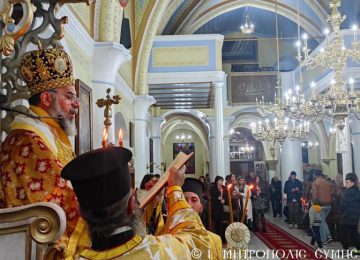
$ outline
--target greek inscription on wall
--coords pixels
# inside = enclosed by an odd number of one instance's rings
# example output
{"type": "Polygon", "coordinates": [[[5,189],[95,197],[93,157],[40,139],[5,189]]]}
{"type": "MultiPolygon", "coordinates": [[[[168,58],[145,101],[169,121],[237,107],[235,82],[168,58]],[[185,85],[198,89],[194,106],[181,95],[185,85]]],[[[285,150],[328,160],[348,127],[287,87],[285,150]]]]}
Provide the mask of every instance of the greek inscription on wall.
{"type": "Polygon", "coordinates": [[[209,66],[209,50],[208,46],[195,46],[193,47],[163,47],[153,48],[152,53],[152,67],[173,67],[196,66],[209,66]]]}

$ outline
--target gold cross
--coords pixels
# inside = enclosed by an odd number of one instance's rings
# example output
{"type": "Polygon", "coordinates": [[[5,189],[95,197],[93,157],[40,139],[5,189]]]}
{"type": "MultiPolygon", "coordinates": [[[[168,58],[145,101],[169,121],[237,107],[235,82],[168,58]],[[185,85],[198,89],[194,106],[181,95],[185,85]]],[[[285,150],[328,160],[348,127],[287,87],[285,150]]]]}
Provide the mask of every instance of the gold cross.
{"type": "Polygon", "coordinates": [[[106,90],[107,94],[106,99],[100,98],[102,99],[98,99],[96,103],[99,108],[105,107],[104,114],[105,119],[104,124],[107,130],[111,124],[111,120],[112,112],[111,106],[114,104],[119,104],[119,102],[121,99],[119,95],[114,95],[111,99],[110,95],[111,89],[109,88],[106,90]]]}

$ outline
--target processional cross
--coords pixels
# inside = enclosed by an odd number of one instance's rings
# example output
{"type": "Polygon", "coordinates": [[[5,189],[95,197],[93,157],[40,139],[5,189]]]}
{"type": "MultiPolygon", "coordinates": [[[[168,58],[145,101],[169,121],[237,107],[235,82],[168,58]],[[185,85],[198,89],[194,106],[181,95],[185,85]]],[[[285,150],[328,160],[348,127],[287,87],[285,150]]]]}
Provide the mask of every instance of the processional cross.
{"type": "Polygon", "coordinates": [[[119,104],[119,103],[121,99],[119,95],[115,95],[112,97],[110,97],[110,95],[111,89],[109,88],[106,90],[107,94],[106,99],[102,98],[97,100],[97,102],[96,103],[99,108],[105,107],[104,112],[105,122],[104,120],[105,130],[104,130],[107,136],[108,132],[108,130],[110,125],[112,124],[111,120],[112,114],[112,110],[111,106],[114,104],[119,104]]]}

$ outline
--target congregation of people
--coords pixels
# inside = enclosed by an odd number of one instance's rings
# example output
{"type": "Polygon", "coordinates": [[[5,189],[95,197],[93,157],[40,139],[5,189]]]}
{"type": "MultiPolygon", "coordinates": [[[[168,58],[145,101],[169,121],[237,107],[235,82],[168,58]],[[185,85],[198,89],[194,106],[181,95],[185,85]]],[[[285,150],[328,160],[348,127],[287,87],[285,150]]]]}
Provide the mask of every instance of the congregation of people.
{"type": "Polygon", "coordinates": [[[228,194],[231,194],[231,201],[234,221],[242,221],[252,232],[267,232],[266,226],[265,215],[275,218],[283,218],[289,229],[303,229],[311,238],[311,244],[316,248],[320,248],[333,241],[341,242],[344,249],[348,249],[353,246],[360,250],[358,227],[360,216],[360,194],[357,176],[352,173],[346,174],[344,184],[341,175],[335,180],[328,179],[319,171],[306,175],[307,179],[303,182],[297,178],[297,173],[292,171],[283,188],[281,182],[277,176],[273,177],[269,183],[250,172],[245,178],[241,176],[237,177],[233,174],[226,176],[225,180],[220,176],[216,176],[214,182],[210,182],[209,178],[199,178],[207,188],[203,199],[208,199],[209,210],[208,219],[213,220],[206,226],[224,239],[224,231],[229,224],[230,218],[228,194]],[[245,203],[249,189],[251,190],[247,203],[245,203]],[[247,218],[241,220],[244,210],[247,218]],[[267,211],[271,214],[263,214],[267,211]]]}
{"type": "MultiPolygon", "coordinates": [[[[140,208],[136,189],[132,189],[128,163],[132,157],[132,151],[121,147],[100,148],[75,157],[68,136],[76,135],[75,116],[78,112],[80,103],[76,95],[71,60],[62,49],[34,50],[25,54],[20,65],[20,71],[30,90],[30,112],[34,117],[19,116],[15,118],[10,133],[0,147],[0,208],[15,207],[37,202],[53,202],[62,207],[67,216],[67,230],[57,246],[63,250],[60,258],[73,259],[120,259],[191,259],[194,248],[201,251],[200,259],[221,259],[225,228],[232,222],[243,222],[252,232],[267,232],[265,214],[272,207],[273,217],[285,217],[290,229],[299,228],[309,231],[312,236],[311,243],[320,247],[334,240],[340,240],[345,250],[354,245],[360,251],[359,235],[357,231],[360,215],[360,194],[356,174],[346,174],[345,183],[328,181],[320,172],[314,174],[311,186],[308,180],[304,183],[297,179],[297,173],[292,171],[283,188],[280,180],[276,176],[269,182],[249,171],[245,176],[229,175],[224,178],[218,175],[211,181],[208,174],[199,178],[185,178],[185,167],[179,169],[171,168],[167,186],[144,208],[140,208]]],[[[137,190],[149,190],[155,185],[160,176],[147,173],[137,190]]]]}

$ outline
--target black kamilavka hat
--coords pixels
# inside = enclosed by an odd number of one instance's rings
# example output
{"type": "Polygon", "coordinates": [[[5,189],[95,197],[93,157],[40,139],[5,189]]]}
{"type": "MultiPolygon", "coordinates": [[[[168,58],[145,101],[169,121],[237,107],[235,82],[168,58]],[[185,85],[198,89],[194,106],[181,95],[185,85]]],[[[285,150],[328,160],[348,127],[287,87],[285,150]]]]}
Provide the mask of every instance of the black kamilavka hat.
{"type": "Polygon", "coordinates": [[[70,180],[76,195],[82,208],[91,209],[96,209],[105,207],[113,204],[123,198],[130,191],[131,185],[131,178],[128,169],[128,163],[132,157],[131,151],[125,148],[115,147],[107,147],[94,150],[81,155],[70,162],[64,167],[61,173],[62,178],[70,180]]]}

